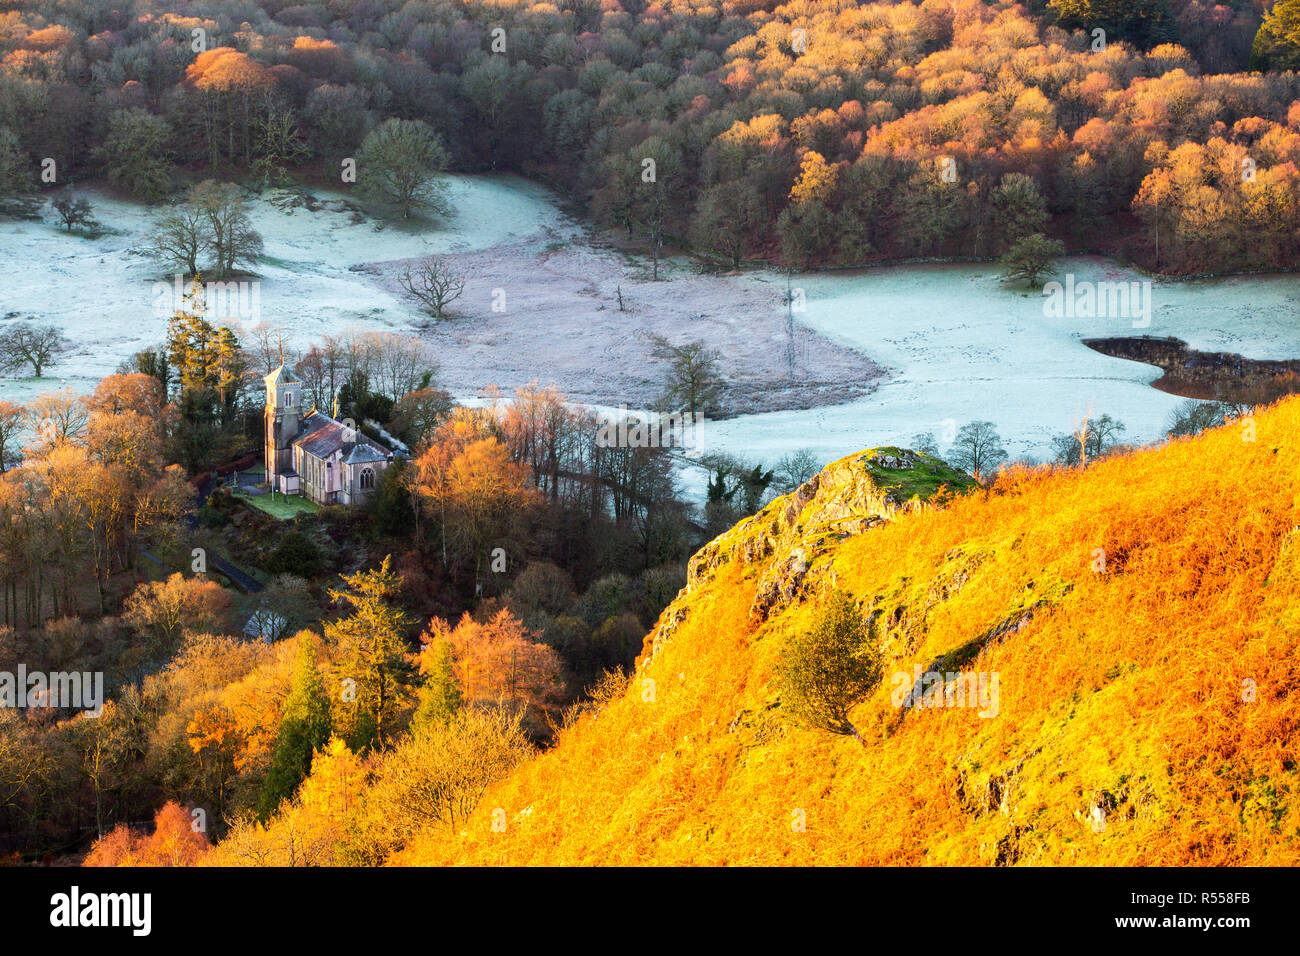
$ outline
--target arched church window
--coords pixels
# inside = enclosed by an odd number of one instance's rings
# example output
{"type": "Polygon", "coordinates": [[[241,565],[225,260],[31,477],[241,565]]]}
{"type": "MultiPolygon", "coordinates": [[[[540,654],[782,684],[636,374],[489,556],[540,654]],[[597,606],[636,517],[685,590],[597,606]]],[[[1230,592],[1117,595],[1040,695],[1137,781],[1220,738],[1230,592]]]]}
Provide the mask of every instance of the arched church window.
{"type": "Polygon", "coordinates": [[[374,473],[371,468],[367,467],[362,469],[359,480],[360,487],[363,489],[373,488],[374,482],[374,473]]]}

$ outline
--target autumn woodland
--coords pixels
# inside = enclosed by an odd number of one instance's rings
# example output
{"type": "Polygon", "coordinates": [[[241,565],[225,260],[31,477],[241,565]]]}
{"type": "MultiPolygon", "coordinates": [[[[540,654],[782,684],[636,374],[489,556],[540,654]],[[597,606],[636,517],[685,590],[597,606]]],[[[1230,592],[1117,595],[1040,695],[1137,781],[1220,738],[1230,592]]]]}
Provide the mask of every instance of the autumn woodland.
{"type": "MultiPolygon", "coordinates": [[[[1300,0],[547,0],[0,0],[0,243],[63,251],[0,278],[0,862],[18,868],[690,865],[887,866],[1294,866],[1300,859],[1300,350],[1292,275],[1300,248],[1300,0]],[[959,316],[964,289],[1006,298],[1006,338],[1024,332],[1018,308],[1085,269],[1109,270],[1158,297],[1133,315],[1042,311],[1072,355],[1152,374],[1106,405],[1045,372],[1009,413],[955,396],[926,428],[889,420],[887,397],[932,357],[909,336],[959,316]],[[614,347],[556,333],[552,353],[510,355],[514,378],[463,383],[463,366],[505,349],[494,321],[528,324],[531,282],[552,281],[567,260],[596,277],[579,293],[607,321],[637,326],[582,402],[555,383],[553,358],[614,347]],[[923,267],[915,294],[927,313],[914,329],[864,324],[886,358],[803,306],[823,282],[869,283],[923,267]],[[56,313],[77,254],[129,278],[137,324],[56,313]],[[517,236],[472,248],[466,219],[527,233],[522,212],[474,198],[531,189],[555,210],[532,247],[517,236]],[[772,354],[741,367],[725,345],[749,334],[751,290],[772,306],[772,354]],[[833,385],[864,410],[848,443],[813,442],[833,385]],[[748,429],[723,450],[696,454],[674,429],[712,420],[748,429]],[[1232,307],[1184,323],[1161,289],[1215,294],[1232,307]],[[843,354],[840,385],[798,368],[799,356],[843,354]],[[715,297],[679,323],[655,306],[702,289],[715,297]],[[332,252],[320,209],[365,234],[332,252]],[[808,446],[766,437],[794,414],[808,446]],[[289,302],[288,280],[338,270],[289,302]],[[957,296],[925,305],[943,276],[959,276],[957,296]],[[33,269],[50,292],[4,291],[33,269]],[[283,238],[316,230],[311,257],[283,238]],[[616,429],[611,407],[645,411],[616,429]],[[230,301],[265,314],[229,321],[230,301]]],[[[973,332],[959,361],[936,351],[926,401],[981,377],[987,343],[973,332]]]]}

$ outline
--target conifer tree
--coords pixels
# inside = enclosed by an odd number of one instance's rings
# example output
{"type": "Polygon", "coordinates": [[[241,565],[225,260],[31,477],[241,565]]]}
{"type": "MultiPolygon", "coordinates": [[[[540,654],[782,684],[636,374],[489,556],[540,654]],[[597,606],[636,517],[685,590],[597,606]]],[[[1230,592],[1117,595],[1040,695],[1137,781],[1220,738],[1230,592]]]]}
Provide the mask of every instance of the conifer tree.
{"type": "Polygon", "coordinates": [[[203,317],[205,306],[202,275],[196,275],[193,281],[185,290],[183,303],[168,320],[167,341],[167,358],[177,373],[182,388],[211,386],[211,370],[214,365],[213,347],[216,330],[203,317]]]}
{"type": "Polygon", "coordinates": [[[406,657],[406,632],[414,621],[387,599],[399,592],[400,576],[390,569],[391,556],[386,556],[379,568],[342,576],[345,587],[328,591],[332,600],[351,604],[354,612],[346,618],[325,624],[325,636],[336,648],[340,682],[346,682],[348,693],[343,699],[345,720],[351,723],[350,745],[358,752],[367,747],[381,749],[387,746],[400,710],[409,700],[416,681],[415,670],[406,657]]]}
{"type": "Polygon", "coordinates": [[[1279,0],[1265,16],[1253,42],[1250,65],[1252,70],[1295,70],[1300,67],[1300,0],[1279,0]]]}
{"type": "Polygon", "coordinates": [[[318,649],[316,636],[311,631],[303,631],[298,637],[298,649],[289,694],[284,707],[269,769],[258,803],[258,812],[263,820],[269,818],[282,801],[291,797],[311,768],[314,753],[325,745],[330,735],[329,704],[317,665],[318,649]]]}
{"type": "Polygon", "coordinates": [[[182,394],[182,404],[201,405],[202,416],[208,420],[219,418],[223,426],[233,422],[248,364],[237,336],[229,327],[214,325],[206,320],[202,276],[197,276],[186,291],[184,305],[173,314],[168,323],[165,360],[177,373],[182,394]]]}
{"type": "Polygon", "coordinates": [[[1082,29],[1089,32],[1099,28],[1104,30],[1108,41],[1125,40],[1144,50],[1148,50],[1163,43],[1178,43],[1178,27],[1169,0],[1049,0],[1047,6],[1057,14],[1057,26],[1067,30],[1082,29]]]}
{"type": "Polygon", "coordinates": [[[444,725],[453,719],[460,709],[462,700],[453,670],[453,664],[450,644],[445,640],[436,640],[430,649],[430,671],[419,694],[419,702],[412,720],[412,731],[418,734],[427,727],[444,725]]]}
{"type": "Polygon", "coordinates": [[[216,330],[212,350],[212,365],[210,369],[210,376],[223,410],[223,418],[229,418],[237,401],[240,384],[243,380],[246,369],[246,363],[237,338],[229,327],[223,326],[216,330]]]}

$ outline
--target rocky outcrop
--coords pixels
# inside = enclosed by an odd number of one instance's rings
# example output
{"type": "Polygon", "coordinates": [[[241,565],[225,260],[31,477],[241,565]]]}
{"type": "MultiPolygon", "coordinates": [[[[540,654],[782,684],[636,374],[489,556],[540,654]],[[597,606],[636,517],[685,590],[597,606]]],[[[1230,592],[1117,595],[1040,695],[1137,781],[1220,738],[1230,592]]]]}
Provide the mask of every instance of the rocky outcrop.
{"type": "Polygon", "coordinates": [[[828,557],[840,542],[893,519],[898,514],[935,506],[942,489],[956,493],[974,486],[973,478],[931,456],[894,447],[865,451],[834,462],[790,494],[775,499],[767,507],[703,547],[689,562],[686,586],[664,613],[647,639],[641,661],[652,660],[658,647],[670,637],[689,611],[689,596],[716,575],[721,568],[738,561],[759,578],[750,614],[760,622],[785,607],[809,597],[833,574],[828,557]]]}

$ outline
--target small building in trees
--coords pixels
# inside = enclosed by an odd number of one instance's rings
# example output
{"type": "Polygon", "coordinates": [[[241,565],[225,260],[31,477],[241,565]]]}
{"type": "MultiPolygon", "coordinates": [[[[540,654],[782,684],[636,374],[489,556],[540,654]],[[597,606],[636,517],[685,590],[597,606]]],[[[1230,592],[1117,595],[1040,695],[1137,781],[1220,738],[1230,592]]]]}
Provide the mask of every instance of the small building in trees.
{"type": "Polygon", "coordinates": [[[273,490],[286,494],[300,494],[319,504],[353,504],[365,501],[377,486],[379,477],[394,461],[395,454],[362,435],[351,421],[339,421],[314,408],[302,410],[302,382],[290,369],[282,365],[265,377],[267,400],[264,416],[265,456],[267,482],[273,490]]]}

